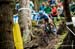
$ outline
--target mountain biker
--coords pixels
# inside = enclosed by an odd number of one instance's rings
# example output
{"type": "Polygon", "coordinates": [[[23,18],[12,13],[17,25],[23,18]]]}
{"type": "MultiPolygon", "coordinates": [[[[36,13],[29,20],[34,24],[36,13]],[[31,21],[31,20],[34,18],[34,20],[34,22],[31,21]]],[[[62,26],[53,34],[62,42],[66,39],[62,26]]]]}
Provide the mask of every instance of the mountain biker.
{"type": "Polygon", "coordinates": [[[44,29],[47,34],[52,33],[51,29],[52,25],[53,27],[54,25],[52,21],[52,19],[50,19],[48,15],[45,13],[41,11],[40,10],[39,15],[41,21],[43,18],[44,29]]]}

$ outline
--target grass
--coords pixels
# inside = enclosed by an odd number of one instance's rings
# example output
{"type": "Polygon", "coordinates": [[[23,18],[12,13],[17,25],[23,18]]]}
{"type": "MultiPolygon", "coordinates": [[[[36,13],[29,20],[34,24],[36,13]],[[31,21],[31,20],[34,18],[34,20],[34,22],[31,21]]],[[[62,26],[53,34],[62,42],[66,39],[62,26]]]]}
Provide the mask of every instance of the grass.
{"type": "MultiPolygon", "coordinates": [[[[58,42],[55,46],[55,49],[58,49],[63,42],[63,41],[67,35],[69,33],[67,31],[63,31],[63,34],[61,36],[60,34],[58,38],[58,42]]],[[[64,17],[60,17],[62,18],[58,20],[60,21],[55,21],[55,23],[56,27],[58,27],[60,23],[64,20],[64,17]]]]}
{"type": "Polygon", "coordinates": [[[59,41],[55,46],[55,49],[58,49],[63,42],[63,41],[67,35],[68,34],[66,30],[65,33],[61,35],[60,34],[59,41]]]}

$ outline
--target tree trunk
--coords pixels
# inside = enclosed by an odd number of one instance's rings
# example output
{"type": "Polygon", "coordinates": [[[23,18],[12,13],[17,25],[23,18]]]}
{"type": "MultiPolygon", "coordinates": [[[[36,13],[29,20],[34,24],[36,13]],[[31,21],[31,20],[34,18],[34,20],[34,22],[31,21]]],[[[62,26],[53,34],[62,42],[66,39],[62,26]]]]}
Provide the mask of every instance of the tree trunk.
{"type": "Polygon", "coordinates": [[[34,4],[34,8],[36,12],[37,10],[38,12],[39,8],[40,3],[39,2],[41,1],[37,0],[33,0],[34,4]]]}
{"type": "Polygon", "coordinates": [[[12,2],[13,4],[13,0],[0,0],[0,49],[14,49],[14,45],[13,36],[13,30],[12,32],[13,28],[13,14],[12,9],[13,9],[11,5],[12,2]]]}
{"type": "Polygon", "coordinates": [[[24,45],[31,40],[31,34],[32,28],[31,17],[30,19],[31,15],[31,11],[29,7],[30,5],[30,1],[28,0],[20,0],[20,4],[21,8],[22,8],[24,9],[20,10],[20,16],[19,20],[20,18],[19,22],[21,27],[22,34],[23,32],[23,37],[24,45]]]}

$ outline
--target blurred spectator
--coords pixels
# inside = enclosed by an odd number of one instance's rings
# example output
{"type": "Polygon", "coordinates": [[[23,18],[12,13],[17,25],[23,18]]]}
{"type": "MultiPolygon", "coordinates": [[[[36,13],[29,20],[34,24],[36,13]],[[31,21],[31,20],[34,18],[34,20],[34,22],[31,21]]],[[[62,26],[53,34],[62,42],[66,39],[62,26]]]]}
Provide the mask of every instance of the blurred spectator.
{"type": "Polygon", "coordinates": [[[52,9],[51,13],[53,17],[57,17],[57,9],[55,5],[55,4],[52,5],[52,9]]]}
{"type": "Polygon", "coordinates": [[[75,10],[75,2],[72,1],[69,5],[70,7],[71,12],[74,12],[75,10]]]}
{"type": "Polygon", "coordinates": [[[48,0],[48,1],[50,5],[55,4],[57,4],[55,2],[57,1],[55,0],[48,0]]]}
{"type": "Polygon", "coordinates": [[[58,5],[57,9],[58,15],[59,16],[63,16],[63,6],[62,5],[58,5]]]}
{"type": "Polygon", "coordinates": [[[57,1],[57,5],[58,5],[62,6],[63,4],[64,3],[59,0],[57,1]]]}
{"type": "Polygon", "coordinates": [[[34,5],[32,1],[30,1],[30,9],[33,10],[34,5]]]}
{"type": "Polygon", "coordinates": [[[56,16],[58,16],[57,9],[54,3],[52,6],[51,16],[52,15],[54,23],[57,21],[58,21],[58,17],[56,16]]]}
{"type": "Polygon", "coordinates": [[[50,8],[49,3],[47,3],[47,5],[45,9],[45,11],[48,15],[49,14],[51,13],[51,6],[50,8]]]}
{"type": "Polygon", "coordinates": [[[16,2],[16,7],[15,8],[18,12],[18,10],[20,7],[20,6],[19,2],[16,2]]]}
{"type": "Polygon", "coordinates": [[[39,9],[40,11],[44,11],[46,7],[45,4],[45,2],[42,2],[42,4],[39,9]]]}
{"type": "Polygon", "coordinates": [[[37,17],[38,13],[37,12],[36,13],[34,9],[31,14],[32,14],[31,17],[32,20],[37,21],[38,20],[37,17]]]}

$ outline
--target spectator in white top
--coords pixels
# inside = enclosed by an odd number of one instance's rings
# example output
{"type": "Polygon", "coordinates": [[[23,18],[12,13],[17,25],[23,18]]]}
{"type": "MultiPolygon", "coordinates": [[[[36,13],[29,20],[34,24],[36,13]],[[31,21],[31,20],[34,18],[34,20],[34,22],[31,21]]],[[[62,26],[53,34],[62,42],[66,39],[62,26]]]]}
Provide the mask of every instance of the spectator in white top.
{"type": "Polygon", "coordinates": [[[58,5],[57,9],[58,15],[59,16],[63,16],[63,7],[64,6],[58,5]]]}
{"type": "Polygon", "coordinates": [[[31,0],[30,3],[30,9],[33,10],[34,4],[31,0]]]}

